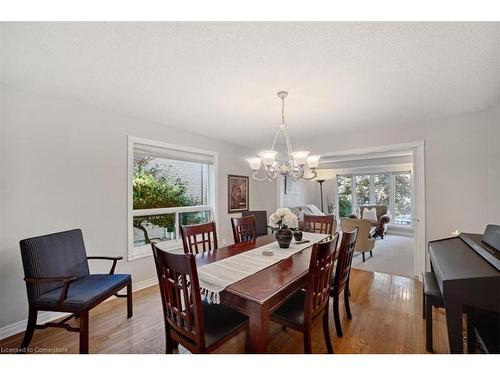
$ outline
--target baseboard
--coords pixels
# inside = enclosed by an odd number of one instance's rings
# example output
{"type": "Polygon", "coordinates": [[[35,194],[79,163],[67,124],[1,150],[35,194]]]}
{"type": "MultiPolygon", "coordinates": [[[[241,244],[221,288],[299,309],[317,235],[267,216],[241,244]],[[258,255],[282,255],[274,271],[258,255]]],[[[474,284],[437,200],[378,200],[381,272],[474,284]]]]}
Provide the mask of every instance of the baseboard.
{"type": "MultiPolygon", "coordinates": [[[[21,332],[25,331],[27,324],[27,318],[18,322],[13,323],[0,328],[0,340],[4,339],[17,334],[21,332]]],[[[39,312],[38,315],[37,324],[42,324],[66,317],[68,313],[54,312],[39,312]]],[[[147,279],[133,284],[132,288],[133,292],[141,290],[155,285],[158,283],[158,279],[156,278],[147,279]]],[[[106,302],[117,297],[113,296],[106,300],[106,302]]]]}
{"type": "Polygon", "coordinates": [[[157,277],[155,277],[153,278],[148,279],[135,283],[133,283],[132,288],[134,292],[137,291],[153,286],[159,283],[157,277]]]}
{"type": "MultiPolygon", "coordinates": [[[[27,324],[27,319],[23,320],[0,328],[0,340],[17,334],[21,332],[25,331],[27,324]]],[[[39,312],[38,315],[37,324],[42,324],[62,318],[70,314],[65,313],[56,312],[39,312]]]]}
{"type": "Polygon", "coordinates": [[[409,229],[411,230],[406,229],[396,228],[392,227],[394,228],[388,228],[386,234],[398,235],[401,236],[410,237],[414,237],[414,235],[413,230],[409,229]]]}

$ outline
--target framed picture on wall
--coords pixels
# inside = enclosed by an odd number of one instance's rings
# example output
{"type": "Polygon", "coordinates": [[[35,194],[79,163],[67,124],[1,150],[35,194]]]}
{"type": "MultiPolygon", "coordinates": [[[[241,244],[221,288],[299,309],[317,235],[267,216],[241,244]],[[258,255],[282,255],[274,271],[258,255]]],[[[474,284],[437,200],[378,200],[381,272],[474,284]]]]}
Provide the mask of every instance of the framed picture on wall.
{"type": "Polygon", "coordinates": [[[249,176],[228,175],[228,213],[242,212],[243,211],[249,210],[249,176]]]}

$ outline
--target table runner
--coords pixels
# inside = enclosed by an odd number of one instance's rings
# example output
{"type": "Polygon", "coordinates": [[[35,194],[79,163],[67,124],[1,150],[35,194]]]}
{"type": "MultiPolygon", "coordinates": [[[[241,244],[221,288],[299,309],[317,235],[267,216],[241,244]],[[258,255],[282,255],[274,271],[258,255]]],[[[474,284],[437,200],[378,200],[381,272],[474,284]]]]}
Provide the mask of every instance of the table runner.
{"type": "Polygon", "coordinates": [[[276,241],[248,251],[199,267],[198,272],[201,293],[208,303],[220,303],[220,298],[219,293],[232,284],[275,264],[316,243],[327,237],[327,235],[314,233],[304,232],[302,238],[311,241],[303,244],[297,244],[293,241],[288,249],[281,249],[276,241]],[[273,249],[273,255],[263,255],[261,251],[265,249],[273,249]]]}

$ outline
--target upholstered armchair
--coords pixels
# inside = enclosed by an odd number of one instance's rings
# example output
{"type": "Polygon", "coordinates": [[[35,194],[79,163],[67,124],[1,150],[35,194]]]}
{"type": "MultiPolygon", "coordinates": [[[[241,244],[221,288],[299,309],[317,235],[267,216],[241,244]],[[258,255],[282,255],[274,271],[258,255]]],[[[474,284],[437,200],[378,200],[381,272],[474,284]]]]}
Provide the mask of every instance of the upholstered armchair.
{"type": "Polygon", "coordinates": [[[377,221],[371,221],[372,225],[376,227],[373,236],[375,238],[379,236],[383,239],[387,229],[388,224],[391,220],[391,216],[388,213],[387,206],[383,205],[365,205],[363,206],[359,206],[360,212],[360,218],[363,219],[363,209],[366,208],[369,210],[375,208],[377,216],[377,221]]]}
{"type": "Polygon", "coordinates": [[[345,218],[341,218],[341,227],[343,232],[350,232],[354,230],[354,228],[358,227],[358,233],[355,246],[354,251],[362,253],[363,262],[365,262],[365,252],[369,252],[371,257],[373,256],[372,250],[373,250],[375,243],[375,239],[370,236],[372,224],[369,220],[361,219],[345,218]]]}
{"type": "Polygon", "coordinates": [[[20,245],[29,305],[28,323],[24,338],[19,349],[20,353],[26,352],[36,328],[58,327],[74,332],[79,332],[80,338],[80,353],[89,353],[89,311],[93,308],[113,295],[127,298],[127,317],[132,317],[132,299],[131,276],[127,274],[114,274],[117,261],[123,257],[87,256],[81,229],[72,230],[20,240],[20,245]],[[38,311],[51,311],[71,313],[68,317],[57,323],[53,322],[42,325],[36,325],[38,311]],[[109,274],[90,274],[88,259],[100,259],[113,261],[109,274]],[[73,316],[79,320],[79,327],[74,327],[67,323],[73,316]],[[123,288],[127,288],[127,295],[121,295],[116,293],[123,288]]]}

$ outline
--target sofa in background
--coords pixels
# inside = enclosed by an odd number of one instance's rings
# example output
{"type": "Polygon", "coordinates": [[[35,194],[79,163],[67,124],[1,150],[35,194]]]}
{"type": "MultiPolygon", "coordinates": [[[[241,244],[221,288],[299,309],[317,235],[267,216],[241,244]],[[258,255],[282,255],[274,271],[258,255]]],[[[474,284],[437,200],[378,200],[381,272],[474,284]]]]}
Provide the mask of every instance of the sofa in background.
{"type": "Polygon", "coordinates": [[[293,207],[289,207],[290,210],[298,217],[299,221],[299,222],[303,222],[304,218],[304,215],[319,216],[325,216],[325,214],[316,206],[312,204],[308,204],[308,205],[293,207]]]}

